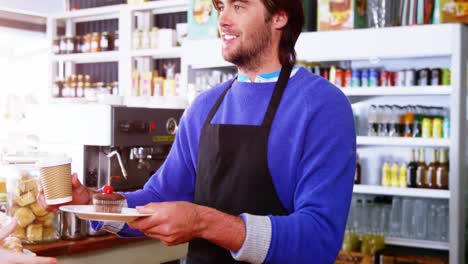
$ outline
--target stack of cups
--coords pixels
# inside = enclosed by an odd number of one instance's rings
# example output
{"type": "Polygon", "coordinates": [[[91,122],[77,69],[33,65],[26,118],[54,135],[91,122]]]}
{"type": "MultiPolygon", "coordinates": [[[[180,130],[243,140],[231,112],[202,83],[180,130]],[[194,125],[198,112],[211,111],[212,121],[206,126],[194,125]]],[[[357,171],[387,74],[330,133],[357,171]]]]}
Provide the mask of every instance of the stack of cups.
{"type": "Polygon", "coordinates": [[[41,184],[45,194],[46,202],[49,205],[63,204],[72,201],[72,194],[71,171],[71,159],[66,157],[56,157],[52,158],[49,158],[39,161],[38,165],[40,169],[40,178],[41,184]]]}

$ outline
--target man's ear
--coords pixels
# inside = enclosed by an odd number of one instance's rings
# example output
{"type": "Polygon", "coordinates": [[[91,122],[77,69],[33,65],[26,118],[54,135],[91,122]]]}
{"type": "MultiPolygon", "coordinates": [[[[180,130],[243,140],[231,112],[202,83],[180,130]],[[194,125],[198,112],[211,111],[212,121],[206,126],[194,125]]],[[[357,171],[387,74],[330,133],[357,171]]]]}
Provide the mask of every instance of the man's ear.
{"type": "Polygon", "coordinates": [[[284,11],[280,11],[273,15],[272,20],[272,25],[274,29],[279,30],[283,29],[287,24],[288,22],[288,16],[286,12],[284,11]]]}

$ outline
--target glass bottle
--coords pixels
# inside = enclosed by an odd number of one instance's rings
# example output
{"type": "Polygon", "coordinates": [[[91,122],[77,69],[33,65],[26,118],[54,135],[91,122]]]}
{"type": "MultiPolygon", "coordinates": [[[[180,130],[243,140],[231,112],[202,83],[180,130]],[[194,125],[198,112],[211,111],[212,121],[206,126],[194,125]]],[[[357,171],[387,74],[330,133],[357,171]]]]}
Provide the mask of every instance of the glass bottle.
{"type": "Polygon", "coordinates": [[[403,188],[409,187],[407,185],[408,182],[407,177],[407,164],[404,162],[402,162],[400,166],[399,173],[398,183],[398,187],[403,188]]]}
{"type": "Polygon", "coordinates": [[[368,130],[367,135],[370,136],[377,136],[378,134],[378,128],[377,113],[377,109],[376,105],[371,105],[368,111],[368,130]]]}
{"type": "Polygon", "coordinates": [[[448,189],[449,168],[448,151],[447,149],[443,149],[441,150],[440,151],[440,161],[438,166],[436,170],[436,188],[441,189],[448,189]]]}
{"type": "Polygon", "coordinates": [[[84,97],[84,84],[83,75],[79,74],[81,75],[78,75],[77,80],[76,93],[76,97],[80,97],[78,98],[84,97]]]}
{"type": "Polygon", "coordinates": [[[427,166],[425,162],[425,151],[424,149],[420,149],[419,152],[418,164],[416,174],[416,184],[418,188],[427,188],[427,166]]]}
{"type": "Polygon", "coordinates": [[[391,167],[389,163],[390,162],[385,161],[382,167],[381,185],[387,187],[389,187],[391,184],[391,167]]]}
{"type": "Polygon", "coordinates": [[[438,166],[439,168],[438,156],[438,152],[436,149],[432,149],[431,152],[431,158],[430,162],[428,166],[426,178],[426,184],[428,188],[436,189],[437,187],[437,182],[436,173],[438,166]]]}
{"type": "Polygon", "coordinates": [[[416,149],[412,149],[411,152],[410,162],[409,162],[406,173],[407,182],[407,186],[410,187],[414,188],[417,187],[416,181],[417,175],[417,167],[418,165],[416,161],[416,149]]]}
{"type": "Polygon", "coordinates": [[[394,162],[391,167],[391,170],[390,175],[391,173],[390,179],[390,183],[391,187],[398,187],[399,185],[399,181],[398,177],[399,169],[400,169],[398,163],[396,162],[394,162]]]}
{"type": "Polygon", "coordinates": [[[356,167],[354,180],[354,184],[361,184],[361,166],[359,156],[360,155],[356,154],[356,167]]]}

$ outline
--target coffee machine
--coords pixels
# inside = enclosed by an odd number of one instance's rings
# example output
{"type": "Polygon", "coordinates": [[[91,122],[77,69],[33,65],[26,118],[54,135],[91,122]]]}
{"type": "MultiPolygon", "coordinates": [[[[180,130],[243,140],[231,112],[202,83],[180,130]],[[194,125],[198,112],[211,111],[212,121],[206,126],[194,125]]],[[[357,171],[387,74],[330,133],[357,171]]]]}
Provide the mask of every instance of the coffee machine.
{"type": "Polygon", "coordinates": [[[90,146],[88,145],[84,147],[84,159],[85,185],[89,187],[101,188],[105,185],[111,183],[116,191],[132,191],[142,188],[147,181],[158,169],[162,164],[167,156],[174,141],[179,121],[183,113],[183,109],[163,109],[128,107],[115,106],[111,110],[111,144],[107,146],[90,146]]]}

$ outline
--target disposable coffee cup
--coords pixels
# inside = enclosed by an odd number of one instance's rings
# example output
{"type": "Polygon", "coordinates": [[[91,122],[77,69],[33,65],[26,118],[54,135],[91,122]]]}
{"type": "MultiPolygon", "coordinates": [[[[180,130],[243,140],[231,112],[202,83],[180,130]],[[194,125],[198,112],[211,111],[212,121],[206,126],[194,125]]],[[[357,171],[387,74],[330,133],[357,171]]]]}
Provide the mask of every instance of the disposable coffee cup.
{"type": "Polygon", "coordinates": [[[55,158],[51,158],[43,159],[39,161],[38,165],[40,172],[40,179],[41,185],[45,195],[47,205],[53,205],[66,203],[72,201],[72,193],[71,170],[71,159],[66,157],[57,157],[55,158]]]}

